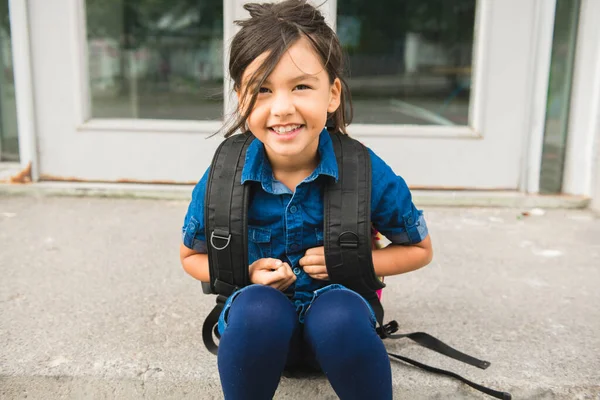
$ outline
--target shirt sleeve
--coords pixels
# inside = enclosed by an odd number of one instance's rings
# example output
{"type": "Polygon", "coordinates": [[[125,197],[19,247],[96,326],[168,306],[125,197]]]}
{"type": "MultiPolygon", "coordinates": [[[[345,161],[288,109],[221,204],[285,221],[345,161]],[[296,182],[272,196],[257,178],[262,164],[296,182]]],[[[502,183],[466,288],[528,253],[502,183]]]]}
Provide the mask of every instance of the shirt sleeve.
{"type": "Polygon", "coordinates": [[[185,217],[182,229],[182,239],[185,246],[199,253],[207,253],[207,248],[206,244],[204,220],[204,206],[206,187],[209,169],[207,169],[200,181],[197,184],[193,190],[192,194],[192,198],[185,217]]]}
{"type": "Polygon", "coordinates": [[[372,167],[371,214],[371,219],[374,227],[393,243],[406,245],[417,244],[427,237],[428,231],[422,211],[417,209],[413,203],[411,193],[406,183],[402,177],[396,175],[392,169],[379,157],[373,151],[369,149],[372,167]]]}

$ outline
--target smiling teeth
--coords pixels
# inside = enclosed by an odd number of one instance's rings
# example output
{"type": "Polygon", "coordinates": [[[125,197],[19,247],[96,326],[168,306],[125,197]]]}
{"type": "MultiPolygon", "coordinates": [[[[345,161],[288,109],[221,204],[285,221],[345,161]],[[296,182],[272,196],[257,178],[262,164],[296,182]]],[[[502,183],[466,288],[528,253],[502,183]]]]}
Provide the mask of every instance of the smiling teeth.
{"type": "Polygon", "coordinates": [[[300,127],[300,125],[293,125],[295,126],[279,127],[272,127],[273,130],[278,133],[281,134],[290,132],[300,127]]]}

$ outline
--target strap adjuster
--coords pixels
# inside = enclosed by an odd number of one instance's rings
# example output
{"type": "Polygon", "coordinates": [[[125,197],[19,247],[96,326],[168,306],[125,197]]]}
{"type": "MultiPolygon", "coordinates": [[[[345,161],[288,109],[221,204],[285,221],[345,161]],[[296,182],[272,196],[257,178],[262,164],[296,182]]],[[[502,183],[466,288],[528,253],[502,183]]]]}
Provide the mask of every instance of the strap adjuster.
{"type": "Polygon", "coordinates": [[[359,237],[355,232],[349,231],[345,231],[339,235],[338,242],[341,248],[357,249],[359,246],[359,237]]]}
{"type": "Polygon", "coordinates": [[[213,248],[217,250],[223,250],[229,246],[231,238],[231,234],[229,232],[217,230],[214,230],[211,234],[210,242],[213,248]],[[216,246],[214,240],[216,239],[226,241],[224,245],[222,246],[216,246]]]}

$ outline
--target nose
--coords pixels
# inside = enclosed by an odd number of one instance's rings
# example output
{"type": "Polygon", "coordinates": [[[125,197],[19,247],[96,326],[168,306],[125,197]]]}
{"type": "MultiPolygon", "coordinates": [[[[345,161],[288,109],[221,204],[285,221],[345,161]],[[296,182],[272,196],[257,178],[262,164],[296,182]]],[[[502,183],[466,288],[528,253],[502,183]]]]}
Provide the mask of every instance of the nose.
{"type": "Polygon", "coordinates": [[[290,115],[294,113],[295,111],[293,100],[290,93],[281,91],[275,94],[273,101],[271,105],[271,113],[273,116],[282,117],[290,115]]]}

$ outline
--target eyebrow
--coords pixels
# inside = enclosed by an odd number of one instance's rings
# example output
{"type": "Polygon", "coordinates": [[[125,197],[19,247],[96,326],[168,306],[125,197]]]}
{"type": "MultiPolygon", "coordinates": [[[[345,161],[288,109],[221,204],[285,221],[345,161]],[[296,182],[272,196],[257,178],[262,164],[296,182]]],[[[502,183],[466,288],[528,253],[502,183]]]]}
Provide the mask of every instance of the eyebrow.
{"type": "MultiPolygon", "coordinates": [[[[319,80],[315,75],[303,74],[289,80],[289,82],[296,82],[306,80],[319,81],[319,80]]],[[[271,84],[271,82],[267,79],[263,82],[266,84],[271,84]]]]}

